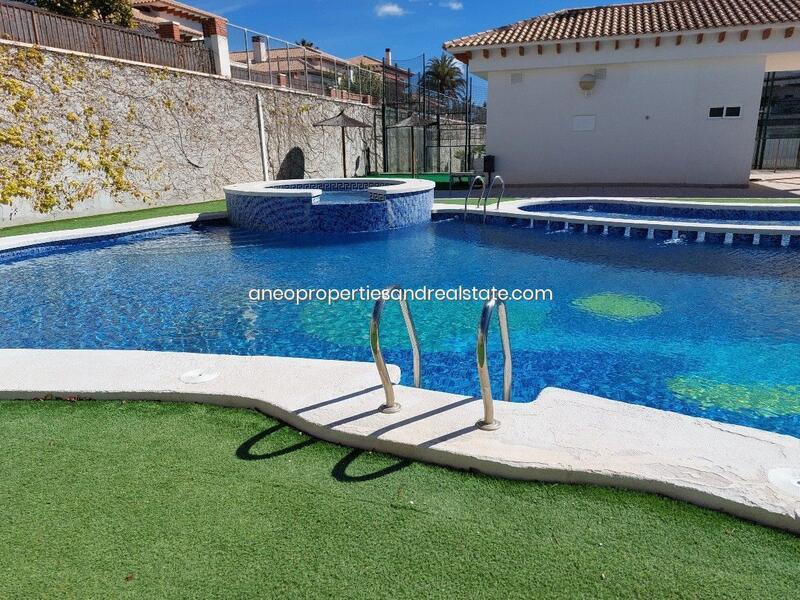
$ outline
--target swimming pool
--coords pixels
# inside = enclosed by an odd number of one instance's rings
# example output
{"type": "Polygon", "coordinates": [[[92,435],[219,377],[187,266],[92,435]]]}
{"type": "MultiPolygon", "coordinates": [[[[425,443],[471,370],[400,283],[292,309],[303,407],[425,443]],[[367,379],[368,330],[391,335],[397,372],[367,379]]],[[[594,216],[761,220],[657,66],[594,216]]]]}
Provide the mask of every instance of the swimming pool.
{"type": "Polygon", "coordinates": [[[345,190],[340,191],[324,191],[317,200],[318,203],[333,204],[367,204],[370,200],[369,192],[366,190],[355,190],[351,191],[345,190]]]}
{"type": "MultiPolygon", "coordinates": [[[[515,372],[515,401],[530,401],[543,386],[557,386],[620,400],[800,436],[800,308],[800,253],[791,249],[738,247],[638,241],[444,220],[392,231],[357,234],[267,234],[218,225],[183,226],[107,240],[0,254],[0,346],[19,348],[119,348],[371,360],[368,339],[370,303],[304,304],[253,303],[246,296],[250,288],[383,286],[395,282],[406,286],[551,288],[556,296],[553,302],[508,304],[515,372]]],[[[421,341],[423,387],[479,395],[474,349],[481,303],[411,302],[421,341]]],[[[404,384],[411,379],[411,355],[398,306],[387,305],[381,336],[386,359],[402,366],[404,384]]],[[[490,359],[496,391],[501,389],[502,359],[496,328],[492,333],[490,359]]]]}
{"type": "Polygon", "coordinates": [[[664,203],[652,202],[616,202],[587,200],[579,202],[543,202],[520,207],[525,212],[550,212],[565,215],[616,219],[623,218],[642,217],[649,221],[659,221],[672,222],[679,220],[697,223],[750,224],[767,225],[800,225],[800,211],[797,207],[780,210],[775,208],[745,209],[728,206],[701,206],[697,203],[693,206],[684,204],[680,206],[664,203]]]}

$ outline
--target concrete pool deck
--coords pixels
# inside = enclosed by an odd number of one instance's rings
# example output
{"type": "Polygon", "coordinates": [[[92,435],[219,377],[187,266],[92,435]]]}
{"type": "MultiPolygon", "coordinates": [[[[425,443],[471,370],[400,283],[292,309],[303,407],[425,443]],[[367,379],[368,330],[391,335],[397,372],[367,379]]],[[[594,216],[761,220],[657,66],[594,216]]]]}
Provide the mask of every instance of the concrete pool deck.
{"type": "MultiPolygon", "coordinates": [[[[797,201],[800,196],[800,170],[792,171],[752,171],[748,185],[739,187],[723,186],[655,185],[625,185],[603,184],[569,185],[508,185],[506,197],[544,198],[557,196],[566,197],[605,197],[680,198],[688,199],[709,198],[772,199],[776,201],[787,199],[797,201]]],[[[436,195],[442,198],[463,198],[466,191],[454,190],[452,195],[446,191],[436,195]]]]}
{"type": "MultiPolygon", "coordinates": [[[[396,385],[395,392],[402,409],[396,415],[379,412],[385,396],[374,364],[323,360],[106,350],[0,350],[0,399],[28,399],[48,397],[136,400],[189,401],[255,409],[325,441],[512,479],[604,485],[657,493],[725,512],[769,526],[800,533],[800,439],[774,433],[614,401],[554,388],[544,389],[533,404],[495,402],[496,415],[502,425],[493,433],[476,429],[475,422],[483,415],[480,399],[396,385]]],[[[397,382],[400,369],[391,366],[392,379],[397,382]]]]}

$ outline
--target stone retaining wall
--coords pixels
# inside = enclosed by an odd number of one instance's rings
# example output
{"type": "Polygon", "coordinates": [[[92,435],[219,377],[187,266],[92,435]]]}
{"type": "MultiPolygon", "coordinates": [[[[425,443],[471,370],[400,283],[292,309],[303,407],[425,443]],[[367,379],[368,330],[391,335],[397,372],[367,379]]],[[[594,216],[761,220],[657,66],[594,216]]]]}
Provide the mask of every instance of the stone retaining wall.
{"type": "MultiPolygon", "coordinates": [[[[374,107],[204,75],[0,41],[0,226],[223,198],[223,185],[262,179],[256,96],[261,95],[267,134],[270,178],[339,177],[342,169],[340,129],[315,128],[312,124],[345,110],[348,115],[372,125],[377,117],[374,107]]],[[[347,130],[348,175],[364,174],[367,160],[377,164],[381,147],[372,128],[347,130]]]]}

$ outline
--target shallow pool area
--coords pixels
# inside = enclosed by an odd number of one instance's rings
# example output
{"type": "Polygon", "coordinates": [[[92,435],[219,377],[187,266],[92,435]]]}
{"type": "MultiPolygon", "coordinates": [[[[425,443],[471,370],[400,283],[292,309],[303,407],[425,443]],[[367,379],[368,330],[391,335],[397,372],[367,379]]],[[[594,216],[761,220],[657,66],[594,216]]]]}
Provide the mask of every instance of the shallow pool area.
{"type": "Polygon", "coordinates": [[[469,222],[545,229],[578,231],[587,234],[601,234],[605,237],[643,238],[660,241],[667,237],[673,241],[731,245],[748,245],[760,247],[800,247],[800,210],[795,203],[758,203],[727,201],[715,201],[625,197],[553,197],[512,200],[491,205],[487,202],[462,206],[451,204],[436,204],[432,218],[459,218],[469,222]]]}
{"type": "Polygon", "coordinates": [[[627,219],[641,217],[649,221],[666,222],[684,221],[694,223],[717,223],[745,225],[749,224],[764,225],[789,225],[800,226],[800,211],[797,206],[788,206],[783,208],[765,207],[744,209],[739,207],[727,205],[703,205],[699,203],[682,203],[678,205],[674,203],[650,201],[644,202],[615,202],[601,199],[576,202],[540,202],[520,207],[523,211],[556,213],[566,216],[585,216],[598,218],[627,219]]]}
{"type": "MultiPolygon", "coordinates": [[[[793,249],[649,242],[444,220],[392,231],[357,234],[281,234],[246,231],[222,224],[185,226],[130,235],[114,240],[75,243],[0,254],[0,276],[6,284],[0,290],[0,346],[11,348],[109,348],[371,360],[368,337],[371,303],[254,303],[247,298],[250,288],[354,288],[399,283],[408,287],[459,287],[551,288],[553,302],[508,303],[513,354],[515,401],[531,401],[544,386],[555,386],[648,406],[800,436],[800,313],[795,306],[800,289],[800,254],[793,249]]],[[[423,388],[479,395],[474,351],[481,302],[411,302],[421,345],[423,388]]],[[[398,306],[386,306],[381,342],[388,361],[401,365],[404,383],[411,382],[411,354],[398,306]]],[[[496,391],[501,388],[502,357],[496,328],[490,338],[490,362],[496,391]]]]}

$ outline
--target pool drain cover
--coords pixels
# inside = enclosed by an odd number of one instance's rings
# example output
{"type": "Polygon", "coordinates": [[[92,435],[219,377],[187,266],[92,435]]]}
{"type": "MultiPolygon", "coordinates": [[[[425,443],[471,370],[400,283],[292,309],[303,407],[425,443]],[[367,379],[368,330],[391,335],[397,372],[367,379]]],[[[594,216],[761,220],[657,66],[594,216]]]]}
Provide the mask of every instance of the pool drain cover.
{"type": "Polygon", "coordinates": [[[768,472],[768,479],[772,485],[783,492],[791,496],[800,498],[800,469],[786,468],[777,468],[768,472]]]}
{"type": "Polygon", "coordinates": [[[189,371],[184,373],[180,376],[180,380],[184,383],[191,384],[199,384],[208,382],[213,380],[220,376],[218,372],[202,368],[189,371]]]}

